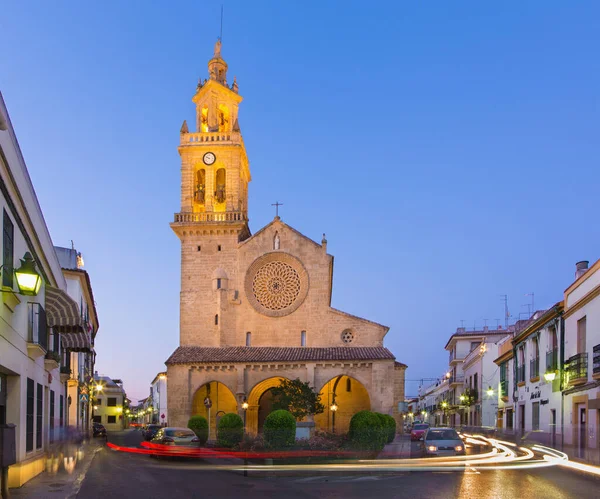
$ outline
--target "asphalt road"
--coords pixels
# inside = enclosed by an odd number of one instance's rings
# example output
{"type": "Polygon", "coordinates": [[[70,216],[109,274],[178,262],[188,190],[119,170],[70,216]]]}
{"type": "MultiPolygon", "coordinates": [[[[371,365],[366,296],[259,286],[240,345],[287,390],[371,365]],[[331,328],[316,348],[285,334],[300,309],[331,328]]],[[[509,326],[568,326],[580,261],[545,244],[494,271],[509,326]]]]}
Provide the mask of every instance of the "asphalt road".
{"type": "MultiPolygon", "coordinates": [[[[585,474],[556,467],[525,470],[485,470],[478,473],[464,472],[412,472],[385,474],[339,472],[320,475],[297,473],[292,476],[264,475],[252,472],[246,478],[240,471],[206,471],[207,462],[192,460],[157,460],[147,456],[123,453],[103,449],[96,456],[77,497],[81,499],[142,497],[146,499],[157,498],[194,498],[198,497],[225,498],[330,498],[378,497],[393,498],[449,498],[453,497],[538,499],[543,498],[595,498],[600,496],[600,479],[585,474]]],[[[110,438],[119,445],[135,445],[140,439],[139,433],[132,432],[110,438]]]]}

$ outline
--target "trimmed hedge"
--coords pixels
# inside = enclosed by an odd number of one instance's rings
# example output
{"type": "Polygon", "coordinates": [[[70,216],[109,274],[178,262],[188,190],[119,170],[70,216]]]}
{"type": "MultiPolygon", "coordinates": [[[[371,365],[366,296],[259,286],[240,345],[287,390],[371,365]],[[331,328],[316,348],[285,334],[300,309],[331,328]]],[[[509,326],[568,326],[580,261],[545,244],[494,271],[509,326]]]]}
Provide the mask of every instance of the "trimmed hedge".
{"type": "Polygon", "coordinates": [[[378,451],[382,450],[387,441],[387,435],[384,424],[385,416],[366,410],[355,413],[350,422],[349,437],[351,442],[354,447],[360,450],[369,450],[378,451]]]}
{"type": "Polygon", "coordinates": [[[396,420],[390,415],[386,415],[383,416],[385,416],[387,423],[386,428],[387,426],[387,443],[392,443],[394,440],[396,436],[396,420]]]}
{"type": "Polygon", "coordinates": [[[200,442],[200,445],[204,445],[208,439],[208,422],[206,418],[200,415],[196,415],[191,417],[188,422],[188,428],[194,431],[200,442]]]}
{"type": "Polygon", "coordinates": [[[226,447],[233,447],[237,445],[242,441],[244,433],[244,424],[242,419],[237,413],[228,413],[219,419],[217,431],[217,442],[219,446],[226,447]]]}
{"type": "Polygon", "coordinates": [[[296,426],[296,420],[290,412],[285,410],[276,410],[268,415],[264,424],[264,438],[267,445],[272,448],[281,448],[290,447],[295,444],[296,426]]]}

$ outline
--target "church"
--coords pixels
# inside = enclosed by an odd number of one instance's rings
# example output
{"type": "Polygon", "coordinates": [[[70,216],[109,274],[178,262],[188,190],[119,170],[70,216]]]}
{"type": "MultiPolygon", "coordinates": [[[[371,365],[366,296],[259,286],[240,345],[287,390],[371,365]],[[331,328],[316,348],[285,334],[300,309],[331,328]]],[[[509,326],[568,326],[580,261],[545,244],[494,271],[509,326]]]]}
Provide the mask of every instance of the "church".
{"type": "Polygon", "coordinates": [[[325,234],[319,243],[302,234],[276,216],[270,223],[252,235],[248,222],[248,185],[251,180],[250,166],[238,120],[239,107],[242,100],[236,79],[230,85],[227,80],[228,67],[221,55],[221,42],[217,40],[213,56],[208,63],[209,77],[199,83],[192,99],[196,107],[196,131],[191,133],[185,120],[180,131],[181,183],[181,208],[170,225],[181,243],[180,345],[167,360],[169,423],[173,426],[185,426],[192,415],[203,415],[209,419],[211,439],[215,437],[216,422],[224,413],[235,412],[243,418],[249,433],[258,433],[272,408],[271,390],[285,378],[306,380],[320,395],[326,410],[305,423],[327,431],[346,432],[353,413],[366,409],[393,415],[401,423],[398,403],[404,401],[405,368],[383,344],[388,327],[331,307],[334,256],[328,254],[325,234]]]}

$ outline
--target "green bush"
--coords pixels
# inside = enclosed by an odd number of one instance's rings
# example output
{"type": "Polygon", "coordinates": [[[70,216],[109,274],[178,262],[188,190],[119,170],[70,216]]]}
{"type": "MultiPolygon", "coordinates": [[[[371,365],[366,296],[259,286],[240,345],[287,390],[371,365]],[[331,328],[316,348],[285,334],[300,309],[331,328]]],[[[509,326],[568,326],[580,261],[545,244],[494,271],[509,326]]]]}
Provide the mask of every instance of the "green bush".
{"type": "Polygon", "coordinates": [[[387,423],[387,443],[392,443],[394,440],[396,436],[396,421],[393,417],[389,415],[385,415],[385,416],[387,423]]]}
{"type": "Polygon", "coordinates": [[[276,410],[268,415],[264,424],[264,438],[267,445],[272,448],[283,448],[293,446],[295,442],[296,426],[296,420],[290,412],[285,410],[276,410]]]}
{"type": "Polygon", "coordinates": [[[368,450],[379,451],[383,448],[387,440],[387,435],[384,429],[385,427],[383,422],[385,418],[383,415],[379,415],[370,411],[364,410],[357,413],[351,418],[349,432],[349,436],[352,446],[360,450],[368,450]]]}
{"type": "Polygon", "coordinates": [[[200,441],[200,445],[204,445],[208,439],[208,422],[206,418],[200,415],[196,415],[191,417],[188,422],[188,426],[196,435],[200,441]]]}
{"type": "Polygon", "coordinates": [[[233,447],[239,444],[242,440],[244,433],[244,424],[242,418],[237,414],[233,413],[229,413],[221,417],[218,424],[217,433],[217,442],[219,446],[226,447],[233,447]]]}

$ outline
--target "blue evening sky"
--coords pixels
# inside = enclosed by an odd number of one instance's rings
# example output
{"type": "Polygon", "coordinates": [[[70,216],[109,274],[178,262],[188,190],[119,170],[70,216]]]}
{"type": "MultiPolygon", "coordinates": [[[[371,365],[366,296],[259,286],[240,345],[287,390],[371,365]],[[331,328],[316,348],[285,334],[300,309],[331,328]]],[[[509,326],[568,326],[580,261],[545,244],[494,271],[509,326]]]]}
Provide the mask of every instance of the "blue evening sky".
{"type": "MultiPolygon", "coordinates": [[[[283,201],[282,220],[319,242],[325,231],[335,262],[333,307],[391,326],[384,343],[408,366],[407,380],[441,376],[447,365],[446,341],[464,319],[468,328],[504,318],[501,295],[507,294],[514,322],[535,293],[535,308],[545,308],[560,300],[574,273],[576,260],[600,258],[600,236],[594,215],[598,208],[599,167],[600,3],[596,1],[465,2],[457,1],[347,2],[225,1],[223,55],[244,96],[239,118],[251,163],[250,220],[253,233],[272,220],[274,200],[283,201]]],[[[82,251],[92,281],[101,327],[97,340],[97,370],[122,379],[132,400],[148,396],[149,384],[178,343],[180,243],[168,225],[179,206],[180,166],[177,148],[182,120],[194,123],[193,95],[198,78],[207,76],[206,65],[219,33],[220,1],[115,1],[99,2],[4,2],[0,16],[0,84],[54,243],[82,251]]],[[[418,383],[410,380],[406,394],[416,394],[418,383]]]]}

